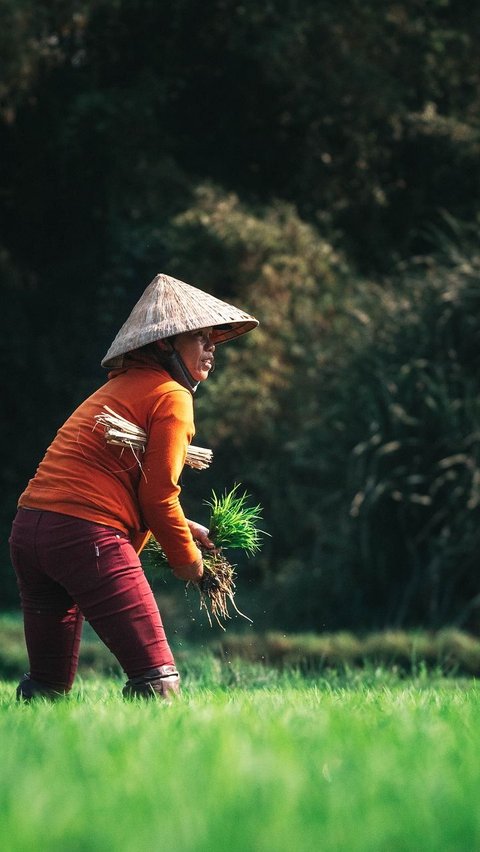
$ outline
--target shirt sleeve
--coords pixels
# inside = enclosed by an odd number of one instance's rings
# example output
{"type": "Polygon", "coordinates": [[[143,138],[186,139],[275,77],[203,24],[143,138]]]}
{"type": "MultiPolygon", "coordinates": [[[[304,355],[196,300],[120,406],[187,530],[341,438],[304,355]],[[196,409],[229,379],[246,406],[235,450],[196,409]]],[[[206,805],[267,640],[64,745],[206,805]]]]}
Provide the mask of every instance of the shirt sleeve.
{"type": "Polygon", "coordinates": [[[189,392],[180,388],[164,394],[152,414],[148,432],[147,446],[142,463],[143,473],[140,479],[138,494],[143,520],[163,549],[171,566],[177,567],[191,563],[198,558],[198,550],[194,542],[179,500],[180,489],[179,480],[184,465],[187,450],[194,433],[193,414],[193,402],[189,392]]]}

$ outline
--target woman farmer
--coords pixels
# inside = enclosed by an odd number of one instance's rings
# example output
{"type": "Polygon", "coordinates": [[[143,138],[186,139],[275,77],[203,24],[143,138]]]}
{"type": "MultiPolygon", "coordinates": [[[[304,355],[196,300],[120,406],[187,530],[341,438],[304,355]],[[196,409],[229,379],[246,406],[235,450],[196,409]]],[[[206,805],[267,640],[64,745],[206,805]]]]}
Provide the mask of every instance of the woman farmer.
{"type": "Polygon", "coordinates": [[[53,698],[70,692],[76,672],[84,617],[115,656],[129,678],[123,692],[125,696],[165,696],[179,690],[179,677],[153,593],[143,572],[138,555],[150,532],[160,543],[177,579],[199,581],[203,572],[201,548],[213,547],[206,528],[186,518],[179,501],[179,480],[194,431],[192,396],[199,382],[206,380],[214,365],[215,346],[256,328],[258,321],[242,311],[176,279],[160,274],[151,282],[115,338],[101,365],[109,369],[108,381],[79,406],[60,429],[21,497],[10,540],[12,561],[19,585],[30,670],[17,687],[17,698],[27,701],[36,696],[53,698]],[[143,454],[137,448],[109,442],[98,418],[107,409],[144,430],[147,436],[143,454]]]}

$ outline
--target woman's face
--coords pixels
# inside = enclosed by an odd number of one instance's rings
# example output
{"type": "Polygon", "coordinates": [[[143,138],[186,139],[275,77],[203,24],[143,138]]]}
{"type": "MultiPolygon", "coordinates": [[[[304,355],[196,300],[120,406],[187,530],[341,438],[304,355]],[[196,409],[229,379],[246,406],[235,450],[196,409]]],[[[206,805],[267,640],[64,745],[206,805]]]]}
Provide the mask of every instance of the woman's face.
{"type": "Polygon", "coordinates": [[[212,328],[209,327],[193,331],[182,333],[176,336],[173,343],[175,349],[182,359],[187,369],[195,381],[202,381],[206,380],[214,365],[214,356],[215,346],[212,341],[212,328]]]}

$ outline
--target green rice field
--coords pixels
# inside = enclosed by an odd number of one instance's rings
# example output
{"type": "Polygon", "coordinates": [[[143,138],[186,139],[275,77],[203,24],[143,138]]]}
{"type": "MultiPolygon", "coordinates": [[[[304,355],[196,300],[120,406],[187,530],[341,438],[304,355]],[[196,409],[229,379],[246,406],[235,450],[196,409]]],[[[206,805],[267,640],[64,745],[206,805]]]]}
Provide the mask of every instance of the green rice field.
{"type": "Polygon", "coordinates": [[[238,661],[231,664],[228,683],[213,657],[206,656],[185,675],[183,695],[171,705],[122,701],[120,679],[91,677],[79,680],[71,697],[55,704],[18,705],[13,698],[15,682],[0,682],[0,848],[5,852],[29,850],[80,852],[162,850],[189,852],[224,850],[231,852],[294,852],[305,850],[363,852],[480,851],[480,688],[474,679],[445,678],[424,672],[407,680],[385,670],[333,672],[309,678],[238,661]]]}

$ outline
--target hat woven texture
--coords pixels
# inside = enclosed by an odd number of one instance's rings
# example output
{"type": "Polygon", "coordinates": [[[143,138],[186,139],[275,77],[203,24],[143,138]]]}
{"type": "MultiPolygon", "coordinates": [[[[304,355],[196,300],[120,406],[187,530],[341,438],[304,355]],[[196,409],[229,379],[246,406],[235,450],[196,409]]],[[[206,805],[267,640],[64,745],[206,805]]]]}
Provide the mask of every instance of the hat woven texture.
{"type": "Polygon", "coordinates": [[[185,332],[208,327],[213,327],[212,339],[215,344],[222,343],[254,329],[258,324],[258,320],[241,310],[197,288],[164,274],[158,274],[148,286],[136,304],[115,338],[102,361],[102,366],[109,368],[122,366],[125,354],[149,343],[185,332]]]}

